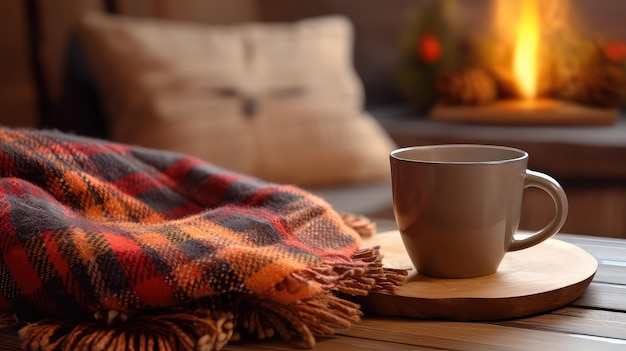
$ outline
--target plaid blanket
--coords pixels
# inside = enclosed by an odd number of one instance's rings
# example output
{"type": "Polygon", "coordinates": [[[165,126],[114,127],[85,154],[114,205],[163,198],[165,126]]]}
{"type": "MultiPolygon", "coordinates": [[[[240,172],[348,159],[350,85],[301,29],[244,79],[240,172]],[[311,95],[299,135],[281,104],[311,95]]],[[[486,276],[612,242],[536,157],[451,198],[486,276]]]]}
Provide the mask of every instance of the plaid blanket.
{"type": "Polygon", "coordinates": [[[361,315],[358,305],[346,299],[346,295],[364,294],[376,290],[390,291],[404,281],[405,272],[383,269],[377,249],[359,250],[359,235],[326,202],[295,186],[275,184],[228,171],[186,155],[91,139],[52,131],[0,128],[0,307],[4,324],[28,322],[19,331],[26,350],[125,350],[219,349],[236,336],[253,335],[263,339],[277,334],[287,339],[298,334],[308,348],[314,346],[314,334],[332,334],[336,327],[350,327],[361,315]]]}

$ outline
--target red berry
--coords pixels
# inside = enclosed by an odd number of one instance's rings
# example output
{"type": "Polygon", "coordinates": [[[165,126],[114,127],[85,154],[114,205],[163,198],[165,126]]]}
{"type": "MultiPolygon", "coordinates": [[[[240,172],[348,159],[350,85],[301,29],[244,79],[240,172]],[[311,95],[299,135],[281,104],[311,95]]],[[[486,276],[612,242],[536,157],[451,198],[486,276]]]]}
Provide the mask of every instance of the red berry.
{"type": "Polygon", "coordinates": [[[426,33],[419,39],[417,47],[417,53],[419,58],[423,61],[431,64],[436,62],[440,59],[442,50],[440,41],[434,34],[430,33],[426,33]]]}
{"type": "Polygon", "coordinates": [[[606,44],[604,48],[604,52],[606,57],[611,61],[616,62],[622,62],[626,57],[626,43],[619,41],[614,41],[606,44]]]}

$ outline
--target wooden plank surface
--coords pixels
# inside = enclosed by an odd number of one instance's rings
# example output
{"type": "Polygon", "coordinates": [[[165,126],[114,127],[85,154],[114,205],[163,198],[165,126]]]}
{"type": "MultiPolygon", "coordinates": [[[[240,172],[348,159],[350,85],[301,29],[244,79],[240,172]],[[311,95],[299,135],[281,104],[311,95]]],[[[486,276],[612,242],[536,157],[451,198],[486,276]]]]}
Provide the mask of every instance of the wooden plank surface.
{"type": "MultiPolygon", "coordinates": [[[[422,346],[400,342],[384,341],[373,339],[364,340],[358,337],[351,337],[343,336],[318,337],[316,346],[313,350],[320,351],[334,350],[349,351],[380,351],[413,350],[417,351],[424,350],[432,350],[431,347],[422,346]]],[[[297,342],[285,342],[274,340],[268,340],[264,342],[244,342],[232,343],[226,346],[223,350],[228,351],[258,350],[279,351],[297,351],[303,349],[301,344],[297,342]]]]}
{"type": "Polygon", "coordinates": [[[626,285],[621,285],[602,283],[598,283],[592,280],[592,282],[583,295],[571,304],[574,306],[600,309],[615,310],[626,314],[626,285]]]}
{"type": "Polygon", "coordinates": [[[439,349],[452,350],[545,350],[566,350],[570,351],[583,350],[624,350],[626,346],[626,341],[622,339],[600,337],[596,336],[592,338],[587,334],[571,334],[560,332],[530,329],[489,323],[406,320],[396,318],[372,317],[366,319],[356,327],[340,332],[340,334],[365,339],[358,344],[365,345],[373,339],[439,349]]]}
{"type": "Polygon", "coordinates": [[[17,335],[17,330],[14,328],[8,328],[4,329],[0,329],[0,350],[5,351],[16,351],[21,350],[21,343],[17,335]]]}
{"type": "Polygon", "coordinates": [[[541,314],[530,317],[517,319],[501,322],[494,322],[493,324],[508,326],[519,327],[527,329],[559,332],[584,335],[614,339],[623,339],[626,332],[626,314],[620,312],[597,310],[584,308],[570,307],[566,307],[547,314],[541,314]]]}

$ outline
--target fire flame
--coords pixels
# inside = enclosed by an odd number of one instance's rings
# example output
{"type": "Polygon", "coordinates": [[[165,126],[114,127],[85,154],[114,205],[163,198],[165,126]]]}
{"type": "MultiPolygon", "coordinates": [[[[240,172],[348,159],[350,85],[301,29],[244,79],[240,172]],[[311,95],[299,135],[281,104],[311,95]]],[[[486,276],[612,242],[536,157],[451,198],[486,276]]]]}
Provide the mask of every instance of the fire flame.
{"type": "Polygon", "coordinates": [[[514,74],[521,96],[528,99],[536,97],[537,95],[539,64],[540,22],[538,10],[537,0],[523,0],[520,17],[517,27],[517,32],[514,50],[514,60],[513,64],[514,74]]]}

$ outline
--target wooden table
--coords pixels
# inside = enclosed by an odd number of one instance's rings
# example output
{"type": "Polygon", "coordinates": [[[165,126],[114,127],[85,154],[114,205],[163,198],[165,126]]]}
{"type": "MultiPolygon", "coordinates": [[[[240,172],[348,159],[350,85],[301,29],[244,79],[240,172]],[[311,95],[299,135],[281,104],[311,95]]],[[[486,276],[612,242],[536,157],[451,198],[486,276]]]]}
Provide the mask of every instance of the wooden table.
{"type": "MultiPolygon", "coordinates": [[[[599,268],[592,282],[585,293],[570,305],[548,313],[518,319],[487,322],[455,322],[366,315],[361,323],[347,330],[339,330],[337,336],[317,337],[316,350],[366,351],[371,350],[564,350],[572,351],[577,350],[626,350],[626,240],[578,235],[558,234],[558,239],[581,246],[599,260],[599,268]]],[[[266,340],[259,342],[243,342],[230,344],[223,350],[299,350],[297,341],[266,340]]],[[[0,350],[19,350],[19,342],[13,330],[0,331],[0,350]]],[[[388,230],[393,225],[391,221],[379,222],[379,230],[388,230]]]]}

